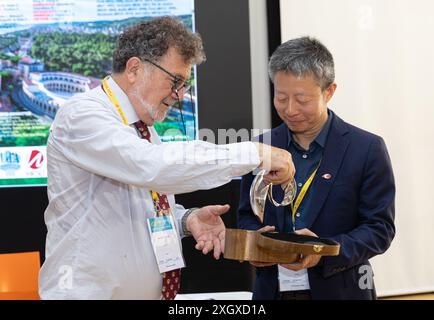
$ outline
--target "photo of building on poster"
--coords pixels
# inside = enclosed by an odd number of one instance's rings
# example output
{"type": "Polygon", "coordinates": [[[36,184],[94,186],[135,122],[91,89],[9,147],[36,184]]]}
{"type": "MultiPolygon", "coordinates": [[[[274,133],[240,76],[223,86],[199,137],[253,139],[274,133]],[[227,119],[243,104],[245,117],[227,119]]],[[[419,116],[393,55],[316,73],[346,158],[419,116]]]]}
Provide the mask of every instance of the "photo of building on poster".
{"type": "MultiPolygon", "coordinates": [[[[0,187],[15,186],[45,185],[47,181],[46,156],[46,147],[50,126],[57,112],[64,102],[76,94],[88,91],[100,85],[103,78],[110,74],[112,58],[117,36],[127,27],[154,17],[167,15],[176,16],[194,31],[194,1],[190,0],[155,1],[145,0],[78,0],[74,1],[56,0],[2,0],[0,4],[0,187]]],[[[184,98],[182,117],[178,108],[172,108],[163,122],[154,125],[162,141],[191,140],[196,137],[197,115],[195,69],[193,69],[191,79],[192,95],[186,94],[184,98]]]]}

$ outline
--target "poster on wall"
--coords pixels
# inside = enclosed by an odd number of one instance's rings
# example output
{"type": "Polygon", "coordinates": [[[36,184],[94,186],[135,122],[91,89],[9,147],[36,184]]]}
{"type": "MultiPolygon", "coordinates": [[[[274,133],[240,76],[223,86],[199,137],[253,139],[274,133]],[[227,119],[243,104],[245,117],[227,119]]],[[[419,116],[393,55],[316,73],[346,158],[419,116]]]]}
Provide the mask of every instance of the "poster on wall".
{"type": "MultiPolygon", "coordinates": [[[[112,53],[115,47],[116,39],[123,29],[136,23],[160,16],[176,16],[194,31],[194,0],[19,0],[1,0],[0,5],[0,187],[37,186],[47,184],[46,144],[50,126],[57,112],[64,102],[75,94],[88,91],[100,85],[103,78],[111,72],[112,53]]],[[[156,123],[155,127],[162,141],[194,139],[197,131],[197,102],[196,70],[193,68],[191,79],[192,93],[184,96],[182,116],[179,109],[172,107],[163,123],[156,123]]]]}

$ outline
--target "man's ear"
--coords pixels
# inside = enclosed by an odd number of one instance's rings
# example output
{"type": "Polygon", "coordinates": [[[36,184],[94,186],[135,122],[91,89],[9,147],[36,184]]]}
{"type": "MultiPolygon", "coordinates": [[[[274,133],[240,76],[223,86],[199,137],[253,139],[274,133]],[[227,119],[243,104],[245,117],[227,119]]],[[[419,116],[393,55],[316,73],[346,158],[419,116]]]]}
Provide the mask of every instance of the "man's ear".
{"type": "Polygon", "coordinates": [[[135,84],[139,75],[139,71],[141,66],[141,60],[136,57],[132,57],[127,61],[125,71],[125,75],[130,84],[135,84]]]}
{"type": "Polygon", "coordinates": [[[324,93],[325,98],[325,102],[328,103],[331,99],[336,91],[337,85],[336,83],[332,83],[325,91],[325,95],[324,93]]]}

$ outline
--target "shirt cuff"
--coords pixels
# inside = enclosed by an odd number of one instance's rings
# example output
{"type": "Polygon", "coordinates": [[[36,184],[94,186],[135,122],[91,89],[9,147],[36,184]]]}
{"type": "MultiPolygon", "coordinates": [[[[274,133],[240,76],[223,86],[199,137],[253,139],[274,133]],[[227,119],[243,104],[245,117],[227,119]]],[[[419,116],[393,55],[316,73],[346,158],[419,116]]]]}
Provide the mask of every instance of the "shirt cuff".
{"type": "Polygon", "coordinates": [[[186,209],[181,206],[176,205],[174,209],[173,208],[173,212],[175,216],[176,226],[179,234],[181,238],[185,237],[182,226],[182,218],[184,215],[188,210],[189,209],[186,209]]]}
{"type": "Polygon", "coordinates": [[[260,164],[260,159],[258,151],[254,143],[249,141],[237,143],[227,144],[226,146],[230,155],[229,163],[232,165],[231,170],[231,176],[242,176],[257,168],[260,164]]]}

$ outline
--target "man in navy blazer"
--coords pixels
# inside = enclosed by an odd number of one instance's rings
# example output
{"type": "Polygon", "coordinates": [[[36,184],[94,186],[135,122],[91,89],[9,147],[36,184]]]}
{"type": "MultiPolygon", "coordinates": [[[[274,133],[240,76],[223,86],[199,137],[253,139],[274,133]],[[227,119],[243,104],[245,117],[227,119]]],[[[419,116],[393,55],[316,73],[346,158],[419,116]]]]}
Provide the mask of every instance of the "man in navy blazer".
{"type": "MultiPolygon", "coordinates": [[[[395,235],[394,211],[395,186],[391,163],[383,138],[346,123],[327,107],[336,89],[333,57],[326,47],[314,38],[305,37],[291,40],[281,45],[270,58],[269,69],[270,77],[274,84],[274,105],[284,123],[266,134],[259,137],[260,141],[288,150],[292,155],[296,169],[297,197],[302,189],[307,190],[299,206],[275,207],[267,200],[263,225],[256,217],[251,210],[249,192],[253,177],[251,173],[242,178],[238,224],[241,229],[267,231],[290,232],[330,239],[340,243],[340,254],[333,257],[309,255],[292,264],[280,265],[251,262],[258,270],[252,299],[282,299],[286,300],[309,299],[376,299],[372,268],[367,260],[386,251],[395,235]],[[312,183],[307,182],[313,177],[312,183]]],[[[281,188],[273,187],[275,198],[284,197],[281,188]]]]}

